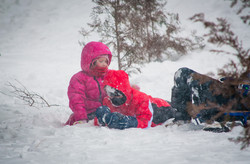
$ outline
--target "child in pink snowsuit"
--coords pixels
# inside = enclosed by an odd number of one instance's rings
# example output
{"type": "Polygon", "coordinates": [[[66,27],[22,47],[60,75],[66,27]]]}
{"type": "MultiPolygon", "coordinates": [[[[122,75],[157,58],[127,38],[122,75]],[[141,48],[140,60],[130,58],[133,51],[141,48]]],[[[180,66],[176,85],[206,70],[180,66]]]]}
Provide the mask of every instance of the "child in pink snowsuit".
{"type": "Polygon", "coordinates": [[[104,44],[100,42],[88,42],[83,49],[81,55],[81,71],[72,76],[68,89],[69,106],[73,112],[66,123],[66,125],[72,125],[76,124],[80,122],[87,122],[88,120],[92,120],[95,116],[95,112],[98,107],[102,105],[102,99],[106,96],[104,90],[103,81],[104,77],[108,70],[108,67],[110,64],[112,56],[111,52],[108,47],[104,44]]]}

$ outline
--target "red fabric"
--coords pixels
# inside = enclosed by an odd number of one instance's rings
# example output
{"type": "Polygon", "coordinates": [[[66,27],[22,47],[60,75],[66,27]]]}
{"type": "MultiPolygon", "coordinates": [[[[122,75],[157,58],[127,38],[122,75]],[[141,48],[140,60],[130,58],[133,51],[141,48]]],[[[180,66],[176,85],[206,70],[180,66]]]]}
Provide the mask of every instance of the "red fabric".
{"type": "Polygon", "coordinates": [[[66,125],[73,125],[74,122],[80,120],[87,120],[87,114],[89,114],[93,112],[100,106],[101,106],[101,102],[106,94],[105,93],[103,89],[103,84],[104,76],[102,76],[96,77],[96,81],[94,78],[94,74],[90,70],[90,65],[93,60],[94,59],[104,54],[108,55],[109,59],[109,61],[108,65],[109,65],[112,57],[112,55],[108,47],[104,44],[100,42],[90,42],[83,48],[81,56],[81,65],[82,71],[79,72],[72,76],[68,88],[69,107],[70,107],[73,113],[69,118],[67,122],[66,121],[66,125]],[[101,100],[99,100],[100,98],[100,94],[98,86],[99,82],[102,94],[101,100]]]}
{"type": "MultiPolygon", "coordinates": [[[[152,114],[149,108],[149,101],[156,104],[160,107],[161,106],[170,106],[167,102],[162,99],[156,98],[154,98],[150,96],[131,87],[129,81],[127,73],[121,70],[117,71],[113,70],[110,70],[107,74],[104,79],[104,85],[108,85],[123,92],[126,96],[127,98],[126,103],[118,107],[113,105],[110,100],[109,97],[105,97],[103,101],[103,105],[105,105],[109,107],[112,113],[113,112],[117,112],[130,116],[134,116],[137,118],[138,124],[137,128],[144,128],[148,127],[148,124],[151,118],[152,118],[152,114]]],[[[155,126],[155,123],[150,126],[155,126]]]]}
{"type": "Polygon", "coordinates": [[[99,126],[99,124],[96,116],[94,119],[94,124],[95,126],[99,126]]]}

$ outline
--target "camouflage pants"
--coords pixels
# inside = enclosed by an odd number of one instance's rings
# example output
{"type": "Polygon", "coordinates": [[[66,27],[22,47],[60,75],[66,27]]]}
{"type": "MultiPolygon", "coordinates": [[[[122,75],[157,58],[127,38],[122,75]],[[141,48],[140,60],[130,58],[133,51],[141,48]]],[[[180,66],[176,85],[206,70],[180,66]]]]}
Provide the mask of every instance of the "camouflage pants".
{"type": "MultiPolygon", "coordinates": [[[[227,104],[230,99],[230,95],[223,96],[223,84],[219,81],[209,77],[205,75],[200,74],[188,68],[181,68],[175,73],[174,82],[174,86],[172,89],[171,103],[172,107],[177,108],[176,120],[190,120],[192,116],[194,118],[199,112],[204,120],[209,120],[213,116],[214,116],[220,112],[215,106],[207,107],[209,102],[220,106],[224,104],[227,104]],[[216,86],[216,94],[212,87],[216,86]],[[196,106],[200,106],[202,108],[199,108],[196,106]]],[[[217,120],[221,121],[222,117],[218,117],[217,120]]]]}

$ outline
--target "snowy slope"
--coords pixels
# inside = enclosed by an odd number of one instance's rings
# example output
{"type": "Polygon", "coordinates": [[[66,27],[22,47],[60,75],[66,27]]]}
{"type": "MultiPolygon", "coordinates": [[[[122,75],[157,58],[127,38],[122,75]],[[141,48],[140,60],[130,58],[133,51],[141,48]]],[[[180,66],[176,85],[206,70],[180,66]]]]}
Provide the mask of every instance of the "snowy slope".
{"type": "MultiPolygon", "coordinates": [[[[71,76],[80,70],[80,58],[81,48],[78,43],[82,38],[78,32],[89,20],[89,16],[93,5],[91,1],[73,0],[45,0],[41,1],[35,0],[0,0],[0,91],[9,94],[10,88],[5,85],[9,82],[17,84],[15,78],[30,90],[38,93],[46,98],[52,104],[57,104],[61,106],[46,108],[35,108],[24,105],[23,101],[0,93],[0,163],[135,163],[222,163],[233,164],[238,163],[243,164],[250,163],[250,148],[240,151],[240,146],[229,141],[228,138],[238,136],[243,129],[239,126],[229,133],[216,134],[203,131],[198,127],[191,124],[187,125],[166,127],[160,126],[145,130],[140,129],[114,130],[105,128],[95,127],[90,123],[69,127],[61,126],[68,118],[72,111],[68,108],[67,87],[71,76]]],[[[143,67],[141,74],[131,75],[131,82],[139,85],[142,91],[153,96],[170,100],[174,73],[178,68],[186,66],[203,73],[214,72],[228,62],[230,56],[211,54],[208,46],[204,50],[193,52],[175,62],[167,61],[160,63],[151,63],[143,67]]],[[[201,25],[190,22],[186,19],[196,13],[205,12],[208,19],[213,20],[217,17],[226,17],[232,24],[232,28],[246,47],[250,45],[250,37],[249,26],[243,25],[234,10],[230,9],[228,1],[207,0],[169,0],[166,9],[171,12],[178,12],[184,28],[183,35],[195,28],[200,35],[205,32],[201,25]]],[[[114,58],[110,67],[116,70],[117,64],[114,58]]],[[[89,40],[98,40],[97,35],[93,35],[89,40]]]]}

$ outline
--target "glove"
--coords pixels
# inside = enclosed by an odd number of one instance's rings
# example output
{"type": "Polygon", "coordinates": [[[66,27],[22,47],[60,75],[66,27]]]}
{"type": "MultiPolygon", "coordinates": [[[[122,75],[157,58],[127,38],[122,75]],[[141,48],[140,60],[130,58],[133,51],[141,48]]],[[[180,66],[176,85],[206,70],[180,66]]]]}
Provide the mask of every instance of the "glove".
{"type": "Polygon", "coordinates": [[[95,114],[97,118],[99,123],[103,126],[105,126],[106,125],[105,120],[106,119],[104,119],[106,115],[111,113],[109,108],[106,106],[101,106],[97,108],[95,114]]]}
{"type": "Polygon", "coordinates": [[[109,128],[119,129],[123,130],[122,129],[128,128],[137,127],[138,123],[137,119],[135,117],[129,116],[124,115],[116,112],[112,113],[110,113],[106,115],[104,119],[105,121],[105,122],[109,128]]]}

